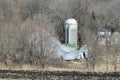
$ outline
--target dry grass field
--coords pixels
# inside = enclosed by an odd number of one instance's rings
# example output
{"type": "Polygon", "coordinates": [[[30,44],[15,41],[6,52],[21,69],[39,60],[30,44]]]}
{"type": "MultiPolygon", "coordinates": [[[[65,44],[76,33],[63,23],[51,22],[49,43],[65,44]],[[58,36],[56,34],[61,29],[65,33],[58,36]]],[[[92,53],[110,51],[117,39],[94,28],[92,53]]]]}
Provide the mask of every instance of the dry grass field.
{"type": "MultiPolygon", "coordinates": [[[[86,62],[84,61],[61,61],[61,66],[63,67],[55,66],[46,66],[44,69],[42,68],[38,65],[26,65],[28,64],[24,65],[17,65],[13,66],[13,65],[6,67],[5,65],[1,64],[0,66],[0,70],[31,70],[46,71],[72,71],[87,72],[93,72],[92,68],[91,67],[91,66],[86,67],[86,62]]],[[[108,70],[109,71],[107,71],[106,66],[106,60],[102,60],[99,62],[100,63],[95,65],[95,69],[94,72],[109,72],[114,72],[114,67],[111,62],[112,61],[109,61],[108,70]]],[[[120,72],[120,57],[117,64],[117,70],[115,71],[120,72]]]]}

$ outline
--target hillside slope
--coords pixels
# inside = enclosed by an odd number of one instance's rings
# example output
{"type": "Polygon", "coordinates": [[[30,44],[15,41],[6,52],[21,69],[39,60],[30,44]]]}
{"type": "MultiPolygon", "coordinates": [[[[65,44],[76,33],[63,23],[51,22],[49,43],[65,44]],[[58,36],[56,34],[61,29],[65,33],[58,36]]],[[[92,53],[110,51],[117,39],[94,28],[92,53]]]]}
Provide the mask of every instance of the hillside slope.
{"type": "Polygon", "coordinates": [[[91,0],[89,9],[90,13],[92,11],[94,11],[98,14],[106,14],[110,11],[114,12],[115,15],[118,15],[120,10],[120,5],[119,7],[120,3],[120,0],[91,0]]]}

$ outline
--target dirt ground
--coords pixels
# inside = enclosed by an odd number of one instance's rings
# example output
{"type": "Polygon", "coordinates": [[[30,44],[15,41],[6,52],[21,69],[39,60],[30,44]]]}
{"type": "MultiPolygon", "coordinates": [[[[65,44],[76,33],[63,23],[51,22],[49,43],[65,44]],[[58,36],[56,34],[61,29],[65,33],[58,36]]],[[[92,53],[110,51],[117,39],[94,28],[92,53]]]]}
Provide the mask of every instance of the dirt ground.
{"type": "Polygon", "coordinates": [[[15,80],[120,80],[120,73],[116,72],[117,73],[113,72],[115,73],[99,73],[93,72],[95,73],[91,72],[85,72],[69,71],[28,71],[18,70],[20,71],[16,70],[18,71],[14,70],[0,70],[0,79],[5,80],[9,79],[10,80],[14,79],[15,80]]]}

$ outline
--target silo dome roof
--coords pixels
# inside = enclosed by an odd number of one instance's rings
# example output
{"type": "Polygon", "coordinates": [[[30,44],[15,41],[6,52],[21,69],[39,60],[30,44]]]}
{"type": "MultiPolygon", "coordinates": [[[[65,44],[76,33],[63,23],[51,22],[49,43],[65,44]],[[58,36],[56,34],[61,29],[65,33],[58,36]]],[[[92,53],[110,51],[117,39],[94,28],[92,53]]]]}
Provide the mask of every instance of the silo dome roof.
{"type": "Polygon", "coordinates": [[[77,21],[73,18],[69,18],[71,19],[67,19],[65,22],[65,24],[73,24],[77,25],[77,21]]]}

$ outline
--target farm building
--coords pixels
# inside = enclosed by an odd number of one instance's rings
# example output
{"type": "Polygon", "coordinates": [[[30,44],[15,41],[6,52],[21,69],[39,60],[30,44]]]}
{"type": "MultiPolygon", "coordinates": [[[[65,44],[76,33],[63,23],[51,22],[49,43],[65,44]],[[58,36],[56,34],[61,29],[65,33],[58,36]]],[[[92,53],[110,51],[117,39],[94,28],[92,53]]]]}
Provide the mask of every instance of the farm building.
{"type": "Polygon", "coordinates": [[[70,60],[71,62],[71,60],[86,59],[88,54],[88,52],[87,45],[83,45],[79,50],[75,49],[77,48],[77,41],[78,39],[77,36],[78,38],[77,34],[78,36],[77,31],[78,27],[77,22],[75,19],[71,18],[69,20],[68,18],[65,22],[65,44],[69,44],[73,46],[72,47],[68,45],[60,44],[58,50],[58,55],[61,55],[61,58],[64,60],[70,60]]]}
{"type": "Polygon", "coordinates": [[[88,55],[88,50],[87,45],[83,45],[79,50],[74,49],[76,48],[66,46],[61,44],[59,47],[58,52],[59,56],[61,53],[61,57],[63,60],[72,61],[73,60],[86,59],[88,55]]]}
{"type": "Polygon", "coordinates": [[[116,44],[120,44],[120,33],[118,32],[116,32],[112,33],[111,31],[107,31],[107,30],[103,28],[99,30],[98,33],[99,38],[98,39],[98,44],[103,46],[110,45],[111,45],[111,46],[116,44]]]}
{"type": "Polygon", "coordinates": [[[71,18],[69,20],[68,18],[65,22],[65,42],[66,44],[70,44],[76,47],[77,47],[77,36],[78,38],[77,33],[77,28],[78,30],[77,21],[75,19],[71,18]]]}

